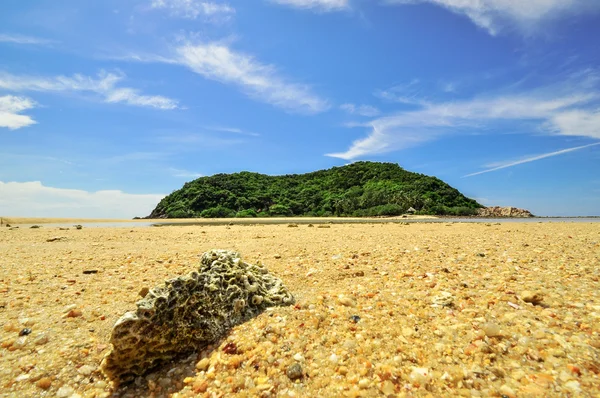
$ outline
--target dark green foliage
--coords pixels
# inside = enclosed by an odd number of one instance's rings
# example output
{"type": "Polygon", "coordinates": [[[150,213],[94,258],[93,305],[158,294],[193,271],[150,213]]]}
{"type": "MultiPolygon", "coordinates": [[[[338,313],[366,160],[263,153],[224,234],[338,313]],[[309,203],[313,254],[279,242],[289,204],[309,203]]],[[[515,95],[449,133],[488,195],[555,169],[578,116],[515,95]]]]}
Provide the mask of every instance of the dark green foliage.
{"type": "Polygon", "coordinates": [[[298,175],[271,176],[248,172],[229,174],[219,174],[209,177],[202,177],[187,183],[180,189],[162,199],[148,218],[222,217],[321,216],[390,216],[402,214],[411,206],[421,214],[456,215],[472,215],[482,206],[437,178],[407,171],[392,163],[358,162],[345,166],[298,175]]]}

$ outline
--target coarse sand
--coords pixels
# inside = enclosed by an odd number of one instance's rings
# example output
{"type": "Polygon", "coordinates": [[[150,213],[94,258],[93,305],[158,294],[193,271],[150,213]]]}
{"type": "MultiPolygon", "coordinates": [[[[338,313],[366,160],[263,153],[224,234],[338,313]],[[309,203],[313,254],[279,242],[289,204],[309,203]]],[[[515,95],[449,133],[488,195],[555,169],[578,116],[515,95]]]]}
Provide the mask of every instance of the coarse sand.
{"type": "Polygon", "coordinates": [[[51,227],[0,230],[0,397],[186,397],[191,396],[290,397],[461,396],[488,397],[599,397],[600,389],[600,223],[505,223],[499,224],[419,223],[407,224],[268,225],[186,226],[119,228],[90,228],[62,230],[51,227]],[[264,264],[273,274],[281,278],[296,297],[296,306],[271,308],[250,321],[233,328],[227,336],[204,349],[167,364],[130,384],[115,387],[97,369],[107,351],[112,326],[124,312],[134,309],[141,290],[196,269],[200,254],[212,248],[238,250],[246,262],[264,264]]]}

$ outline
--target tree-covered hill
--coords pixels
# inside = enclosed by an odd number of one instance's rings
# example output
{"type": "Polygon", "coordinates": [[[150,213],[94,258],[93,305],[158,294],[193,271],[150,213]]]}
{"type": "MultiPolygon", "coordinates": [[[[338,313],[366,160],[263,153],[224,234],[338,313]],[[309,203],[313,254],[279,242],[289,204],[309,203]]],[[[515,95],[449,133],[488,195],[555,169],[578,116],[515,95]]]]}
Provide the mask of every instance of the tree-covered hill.
{"type": "Polygon", "coordinates": [[[357,162],[349,165],[303,174],[294,175],[272,176],[249,172],[229,174],[218,174],[208,177],[202,177],[187,183],[180,189],[163,198],[148,218],[235,217],[305,216],[378,216],[403,214],[410,206],[422,214],[453,215],[472,215],[482,206],[474,200],[466,197],[457,190],[437,178],[407,171],[393,163],[357,162]]]}

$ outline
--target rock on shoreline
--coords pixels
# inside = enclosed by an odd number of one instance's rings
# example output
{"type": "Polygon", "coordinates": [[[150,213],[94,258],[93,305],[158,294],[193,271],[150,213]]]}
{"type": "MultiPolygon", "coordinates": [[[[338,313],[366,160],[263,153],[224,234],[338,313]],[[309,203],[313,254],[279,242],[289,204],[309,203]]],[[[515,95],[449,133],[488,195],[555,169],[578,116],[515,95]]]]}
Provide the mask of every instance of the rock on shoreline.
{"type": "Polygon", "coordinates": [[[480,217],[509,217],[526,218],[535,217],[529,210],[513,207],[506,207],[494,206],[492,207],[487,207],[479,209],[477,215],[480,217]]]}

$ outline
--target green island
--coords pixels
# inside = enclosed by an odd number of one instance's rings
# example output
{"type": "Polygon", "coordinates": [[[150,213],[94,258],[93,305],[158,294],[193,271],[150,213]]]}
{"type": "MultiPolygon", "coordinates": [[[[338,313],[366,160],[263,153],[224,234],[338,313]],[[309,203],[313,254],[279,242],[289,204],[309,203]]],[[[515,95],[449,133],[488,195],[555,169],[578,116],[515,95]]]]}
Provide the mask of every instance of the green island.
{"type": "Polygon", "coordinates": [[[357,162],[348,165],[304,174],[272,176],[247,171],[230,174],[218,174],[193,180],[161,200],[148,218],[172,218],[279,217],[301,216],[316,217],[340,216],[359,217],[394,216],[404,214],[408,211],[426,215],[447,215],[464,216],[475,215],[482,205],[464,195],[438,178],[405,170],[395,163],[357,162]]]}

